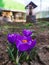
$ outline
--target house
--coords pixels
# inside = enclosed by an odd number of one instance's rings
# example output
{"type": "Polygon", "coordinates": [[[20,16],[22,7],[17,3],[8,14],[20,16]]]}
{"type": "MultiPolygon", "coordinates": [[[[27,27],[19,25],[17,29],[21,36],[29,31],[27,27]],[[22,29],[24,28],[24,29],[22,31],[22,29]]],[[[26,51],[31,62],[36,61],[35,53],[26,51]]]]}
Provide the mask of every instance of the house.
{"type": "Polygon", "coordinates": [[[36,17],[38,20],[42,20],[49,21],[49,11],[40,11],[36,13],[36,17]]]}
{"type": "Polygon", "coordinates": [[[5,21],[12,22],[25,22],[25,12],[26,14],[25,10],[25,6],[23,4],[16,2],[13,0],[0,0],[0,18],[2,15],[2,19],[5,21]]]}

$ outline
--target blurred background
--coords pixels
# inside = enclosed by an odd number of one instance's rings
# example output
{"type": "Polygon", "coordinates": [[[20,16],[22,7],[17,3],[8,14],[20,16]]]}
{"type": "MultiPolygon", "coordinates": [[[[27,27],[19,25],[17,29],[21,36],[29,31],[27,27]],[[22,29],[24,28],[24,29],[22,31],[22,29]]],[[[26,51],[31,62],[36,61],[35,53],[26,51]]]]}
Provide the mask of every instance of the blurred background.
{"type": "Polygon", "coordinates": [[[25,8],[25,6],[29,4],[31,1],[38,6],[33,10],[33,12],[36,16],[36,19],[41,20],[49,20],[49,0],[37,0],[39,1],[35,0],[0,0],[0,20],[2,20],[2,19],[6,21],[6,20],[10,22],[14,22],[12,21],[19,22],[26,22],[26,13],[27,15],[25,8]],[[2,17],[1,18],[1,16],[2,16],[2,17]]]}

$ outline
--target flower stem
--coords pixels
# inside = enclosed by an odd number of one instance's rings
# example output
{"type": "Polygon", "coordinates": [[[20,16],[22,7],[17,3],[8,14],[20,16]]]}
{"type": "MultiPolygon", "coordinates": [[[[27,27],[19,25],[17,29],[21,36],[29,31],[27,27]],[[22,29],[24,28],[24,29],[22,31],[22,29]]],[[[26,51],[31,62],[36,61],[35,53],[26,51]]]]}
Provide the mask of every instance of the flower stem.
{"type": "Polygon", "coordinates": [[[27,61],[29,58],[29,54],[26,58],[27,61]]]}
{"type": "Polygon", "coordinates": [[[16,65],[19,65],[19,51],[17,49],[17,54],[16,61],[16,65]]]}

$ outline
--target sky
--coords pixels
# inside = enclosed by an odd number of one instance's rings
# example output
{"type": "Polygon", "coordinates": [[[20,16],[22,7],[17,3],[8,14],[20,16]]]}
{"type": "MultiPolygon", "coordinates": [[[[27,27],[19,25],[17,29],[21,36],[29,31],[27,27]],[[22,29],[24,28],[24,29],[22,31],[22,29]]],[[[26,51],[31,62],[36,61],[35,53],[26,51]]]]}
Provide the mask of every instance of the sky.
{"type": "Polygon", "coordinates": [[[30,1],[34,2],[37,6],[37,8],[35,10],[36,12],[41,11],[49,10],[49,0],[14,0],[21,3],[25,5],[26,6],[30,1]]]}

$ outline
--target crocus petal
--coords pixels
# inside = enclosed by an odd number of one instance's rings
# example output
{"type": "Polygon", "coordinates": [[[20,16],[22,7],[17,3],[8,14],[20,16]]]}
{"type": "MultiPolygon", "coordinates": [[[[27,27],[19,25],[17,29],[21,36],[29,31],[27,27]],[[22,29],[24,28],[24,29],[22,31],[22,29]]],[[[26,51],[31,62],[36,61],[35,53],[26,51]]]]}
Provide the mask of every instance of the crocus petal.
{"type": "Polygon", "coordinates": [[[32,31],[24,29],[22,32],[25,36],[30,36],[32,33],[32,31]]]}
{"type": "Polygon", "coordinates": [[[30,46],[29,44],[30,49],[34,48],[36,44],[36,39],[35,39],[31,41],[30,42],[30,46]]]}
{"type": "Polygon", "coordinates": [[[16,40],[19,39],[20,40],[22,36],[20,34],[16,34],[16,40]]]}
{"type": "Polygon", "coordinates": [[[25,51],[29,49],[28,47],[29,47],[27,43],[24,44],[22,41],[17,39],[16,42],[16,46],[19,51],[25,51]]]}
{"type": "Polygon", "coordinates": [[[29,48],[28,44],[22,44],[20,45],[19,46],[19,50],[22,51],[27,51],[29,48]]]}
{"type": "Polygon", "coordinates": [[[8,34],[7,38],[8,40],[11,44],[15,43],[16,38],[16,34],[8,34]]]}
{"type": "Polygon", "coordinates": [[[35,44],[36,44],[36,40],[31,40],[33,39],[29,36],[30,37],[22,36],[20,37],[22,38],[18,38],[17,36],[16,45],[17,49],[21,51],[26,51],[31,49],[34,48],[35,44]],[[23,42],[23,40],[24,40],[24,41],[23,42]]]}
{"type": "Polygon", "coordinates": [[[7,38],[10,43],[14,44],[15,43],[17,38],[20,39],[20,34],[12,33],[14,34],[8,34],[7,38]]]}

